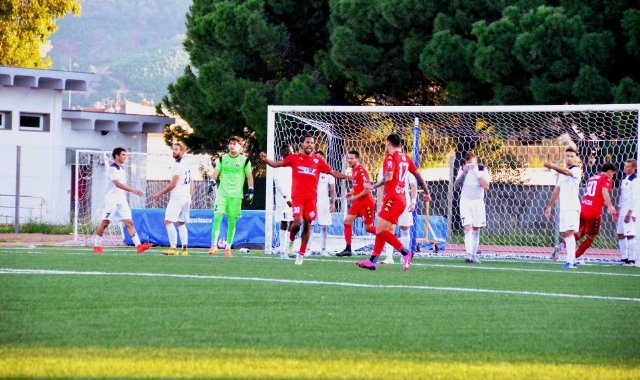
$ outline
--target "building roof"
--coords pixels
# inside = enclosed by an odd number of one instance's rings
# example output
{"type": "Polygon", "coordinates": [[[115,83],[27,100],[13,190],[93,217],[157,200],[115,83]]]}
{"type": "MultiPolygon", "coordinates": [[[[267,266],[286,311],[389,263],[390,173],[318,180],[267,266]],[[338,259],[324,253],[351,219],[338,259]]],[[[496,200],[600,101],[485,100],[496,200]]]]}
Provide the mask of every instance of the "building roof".
{"type": "Polygon", "coordinates": [[[87,91],[90,82],[100,82],[100,74],[76,72],[40,69],[0,66],[0,86],[11,87],[11,86],[74,91],[87,91]]]}
{"type": "Polygon", "coordinates": [[[175,123],[175,118],[163,116],[149,115],[140,115],[116,113],[62,110],[62,120],[71,120],[71,126],[73,130],[115,131],[127,133],[163,133],[165,124],[171,124],[175,123]]]}

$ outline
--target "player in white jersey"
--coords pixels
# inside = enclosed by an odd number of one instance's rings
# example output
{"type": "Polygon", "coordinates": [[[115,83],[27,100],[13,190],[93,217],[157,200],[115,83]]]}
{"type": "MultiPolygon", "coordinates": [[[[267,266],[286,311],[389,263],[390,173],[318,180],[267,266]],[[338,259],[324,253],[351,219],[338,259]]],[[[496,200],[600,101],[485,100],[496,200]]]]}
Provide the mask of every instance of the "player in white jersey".
{"type": "Polygon", "coordinates": [[[191,169],[183,158],[186,151],[186,146],[181,142],[177,142],[172,145],[173,157],[175,160],[171,170],[172,179],[168,186],[154,195],[154,199],[159,200],[165,194],[170,192],[170,199],[166,209],[164,224],[168,234],[170,244],[170,248],[162,252],[164,255],[178,255],[177,247],[178,231],[179,232],[182,249],[182,255],[188,255],[188,232],[185,224],[189,217],[189,211],[191,203],[191,195],[193,191],[193,184],[191,180],[191,169]],[[177,233],[173,223],[177,223],[178,227],[177,233]]]}
{"type": "Polygon", "coordinates": [[[465,164],[459,168],[454,185],[454,190],[461,188],[460,201],[459,205],[461,222],[465,234],[464,239],[466,255],[465,262],[474,263],[480,263],[477,257],[477,251],[479,244],[480,229],[486,227],[486,211],[484,199],[485,193],[489,188],[491,180],[487,167],[477,163],[477,158],[474,152],[470,151],[464,155],[465,164]]]}
{"type": "MultiPolygon", "coordinates": [[[[320,173],[318,185],[317,198],[317,218],[312,223],[312,225],[318,224],[320,226],[321,246],[321,256],[330,256],[326,250],[328,232],[327,230],[328,226],[332,225],[332,218],[331,213],[335,211],[335,202],[336,198],[335,179],[331,174],[324,173],[320,173]]],[[[316,151],[315,154],[325,159],[325,154],[321,151],[316,151]]]]}
{"type": "Polygon", "coordinates": [[[144,195],[141,190],[131,188],[126,185],[126,174],[123,165],[126,159],[126,151],[123,147],[118,147],[113,150],[112,155],[114,162],[107,170],[108,186],[104,201],[104,206],[102,212],[102,221],[98,228],[97,228],[93,250],[94,253],[104,253],[101,242],[104,231],[109,225],[111,221],[123,221],[129,234],[133,241],[139,254],[150,248],[152,244],[146,243],[141,243],[138,235],[134,227],[131,211],[127,201],[125,192],[130,192],[140,196],[144,195]]]}
{"type": "MultiPolygon", "coordinates": [[[[291,198],[292,176],[292,171],[291,167],[279,167],[274,169],[273,179],[275,188],[275,220],[280,222],[280,233],[279,237],[280,245],[280,257],[284,259],[289,259],[286,249],[285,242],[287,242],[290,225],[293,220],[291,198]]],[[[282,160],[292,154],[293,150],[289,144],[281,147],[280,152],[282,160]]]]}
{"type": "MultiPolygon", "coordinates": [[[[400,229],[400,240],[404,247],[409,247],[411,242],[410,233],[410,229],[413,224],[413,212],[416,206],[418,192],[416,178],[412,175],[405,175],[405,189],[409,189],[409,191],[405,191],[406,205],[405,209],[398,219],[398,225],[400,229]]],[[[381,261],[380,264],[394,264],[393,257],[393,247],[389,244],[385,244],[385,260],[381,261]]],[[[380,187],[377,191],[377,195],[378,213],[381,210],[385,193],[384,191],[384,187],[380,187]]],[[[382,167],[379,173],[380,178],[384,177],[382,167]]],[[[394,225],[391,229],[395,230],[394,225]]]]}
{"type": "Polygon", "coordinates": [[[574,234],[579,231],[580,215],[581,208],[579,194],[579,188],[582,175],[582,169],[576,165],[577,159],[577,151],[572,147],[565,149],[564,158],[566,167],[564,168],[553,164],[549,162],[544,163],[544,167],[558,172],[557,184],[552,194],[545,213],[545,217],[549,220],[551,215],[551,209],[554,203],[559,199],[560,204],[559,209],[559,230],[562,234],[564,239],[564,244],[558,244],[555,248],[552,254],[552,259],[555,259],[563,246],[566,246],[567,252],[567,263],[561,268],[566,269],[576,269],[576,240],[574,234]]]}
{"type": "Polygon", "coordinates": [[[633,265],[640,266],[640,261],[636,261],[636,232],[635,228],[637,212],[636,208],[637,198],[640,194],[640,182],[638,179],[636,171],[638,162],[634,159],[627,159],[625,163],[623,171],[624,175],[620,183],[620,193],[617,211],[613,219],[617,221],[617,234],[619,241],[619,247],[621,254],[621,261],[619,265],[631,266],[633,265]]]}

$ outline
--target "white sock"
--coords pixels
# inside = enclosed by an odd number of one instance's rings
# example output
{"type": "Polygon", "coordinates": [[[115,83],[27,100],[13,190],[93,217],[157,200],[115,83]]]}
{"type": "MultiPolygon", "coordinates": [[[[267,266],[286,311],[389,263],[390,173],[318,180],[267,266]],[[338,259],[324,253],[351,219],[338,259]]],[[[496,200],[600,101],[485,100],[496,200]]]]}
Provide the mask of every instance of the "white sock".
{"type": "Polygon", "coordinates": [[[327,230],[327,226],[320,226],[321,243],[321,247],[322,251],[326,250],[327,240],[328,234],[327,230]]]}
{"type": "Polygon", "coordinates": [[[186,224],[184,224],[178,226],[178,230],[181,242],[182,248],[185,249],[188,247],[188,232],[186,224]]]}
{"type": "Polygon", "coordinates": [[[621,259],[627,259],[629,258],[628,251],[628,242],[626,236],[625,238],[619,239],[618,244],[619,242],[619,248],[621,256],[621,259]]]}
{"type": "Polygon", "coordinates": [[[139,236],[136,231],[135,235],[131,237],[133,242],[136,247],[141,244],[139,237],[139,236]]]}
{"type": "Polygon", "coordinates": [[[385,255],[387,259],[392,258],[394,248],[389,244],[385,244],[385,255]]]}
{"type": "Polygon", "coordinates": [[[405,248],[409,249],[411,243],[410,230],[400,230],[400,235],[401,233],[400,240],[401,242],[405,248]]]}
{"type": "Polygon", "coordinates": [[[573,235],[568,236],[570,237],[565,237],[564,240],[566,244],[567,255],[566,256],[566,261],[571,264],[575,264],[575,259],[576,243],[575,236],[573,235]]]}
{"type": "Polygon", "coordinates": [[[279,242],[280,240],[280,246],[281,250],[282,250],[286,243],[288,239],[288,231],[286,230],[280,230],[280,237],[279,242]]]}
{"type": "Polygon", "coordinates": [[[177,237],[178,237],[176,229],[173,223],[171,223],[165,226],[167,230],[168,235],[171,249],[172,248],[176,248],[177,244],[177,237]]]}
{"type": "Polygon", "coordinates": [[[469,231],[465,230],[464,243],[466,252],[469,257],[473,254],[473,231],[469,231]]]}
{"type": "Polygon", "coordinates": [[[95,237],[94,246],[100,246],[101,244],[102,236],[96,235],[95,237]]]}
{"type": "Polygon", "coordinates": [[[637,242],[635,238],[633,239],[627,239],[626,238],[628,247],[627,246],[628,252],[628,258],[631,262],[631,260],[635,261],[636,259],[636,254],[637,242]]]}
{"type": "Polygon", "coordinates": [[[479,243],[479,241],[480,231],[474,231],[472,232],[473,242],[473,246],[472,251],[473,255],[476,255],[478,249],[479,243]]]}
{"type": "Polygon", "coordinates": [[[213,236],[212,245],[217,248],[218,247],[218,243],[219,231],[217,232],[215,232],[213,236]]]}

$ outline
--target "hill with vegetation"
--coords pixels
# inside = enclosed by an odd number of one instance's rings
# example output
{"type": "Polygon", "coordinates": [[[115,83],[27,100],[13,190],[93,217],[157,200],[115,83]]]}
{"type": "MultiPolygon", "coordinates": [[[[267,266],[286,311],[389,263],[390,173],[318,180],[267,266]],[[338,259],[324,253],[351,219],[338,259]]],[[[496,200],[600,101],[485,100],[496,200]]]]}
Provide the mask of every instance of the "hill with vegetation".
{"type": "Polygon", "coordinates": [[[72,93],[71,106],[93,106],[96,101],[114,100],[118,97],[140,103],[144,99],[157,104],[167,92],[167,85],[175,80],[183,71],[188,62],[188,56],[182,45],[186,33],[185,20],[192,0],[141,0],[137,1],[115,0],[85,0],[82,4],[81,17],[69,15],[57,21],[59,28],[51,37],[52,48],[50,52],[54,69],[101,73],[101,83],[95,85],[86,93],[72,93]]]}

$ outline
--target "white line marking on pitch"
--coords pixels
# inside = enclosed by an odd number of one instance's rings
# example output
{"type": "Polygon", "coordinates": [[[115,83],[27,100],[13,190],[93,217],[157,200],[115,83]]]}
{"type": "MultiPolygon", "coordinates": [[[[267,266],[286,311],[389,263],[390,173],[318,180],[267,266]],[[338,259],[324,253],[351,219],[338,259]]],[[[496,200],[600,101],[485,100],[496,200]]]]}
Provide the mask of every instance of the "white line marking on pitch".
{"type": "Polygon", "coordinates": [[[295,280],[268,278],[249,277],[193,275],[173,274],[140,273],[130,272],[91,272],[25,269],[20,269],[0,268],[0,274],[68,275],[105,276],[129,276],[171,278],[179,278],[213,280],[244,281],[269,282],[295,284],[320,285],[365,288],[392,289],[404,289],[427,290],[460,292],[477,293],[502,294],[564,298],[589,299],[640,302],[640,298],[618,297],[556,293],[500,290],[469,288],[441,287],[431,286],[395,285],[382,285],[319,281],[295,280]]]}

